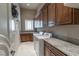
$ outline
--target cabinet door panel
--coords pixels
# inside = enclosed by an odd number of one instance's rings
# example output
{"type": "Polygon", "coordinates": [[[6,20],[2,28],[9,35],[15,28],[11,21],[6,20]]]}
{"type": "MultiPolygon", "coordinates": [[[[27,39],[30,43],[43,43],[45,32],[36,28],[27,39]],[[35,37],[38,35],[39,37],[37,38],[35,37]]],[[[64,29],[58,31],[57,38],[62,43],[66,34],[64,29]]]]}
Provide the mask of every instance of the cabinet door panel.
{"type": "Polygon", "coordinates": [[[68,6],[69,10],[69,18],[71,23],[74,23],[72,22],[73,20],[73,8],[69,7],[68,6]]]}
{"type": "Polygon", "coordinates": [[[74,16],[74,20],[73,23],[75,24],[79,24],[79,9],[74,8],[74,14],[73,12],[74,16]]]}
{"type": "Polygon", "coordinates": [[[52,3],[48,4],[48,24],[49,26],[51,22],[54,26],[55,24],[55,17],[56,19],[55,14],[55,9],[56,11],[55,7],[55,3],[52,3]]]}
{"type": "Polygon", "coordinates": [[[46,18],[48,17],[47,12],[47,4],[45,4],[42,10],[43,18],[43,22],[44,26],[47,26],[48,19],[46,18]]]}
{"type": "Polygon", "coordinates": [[[51,51],[50,56],[55,56],[51,51]]]}
{"type": "Polygon", "coordinates": [[[63,17],[62,24],[71,24],[72,20],[72,15],[71,17],[72,13],[72,12],[71,8],[64,6],[63,9],[63,17]]]}
{"type": "Polygon", "coordinates": [[[63,15],[63,5],[65,4],[61,3],[57,3],[56,6],[56,24],[61,24],[62,22],[62,18],[63,20],[62,16],[63,17],[62,13],[63,15]]]}
{"type": "Polygon", "coordinates": [[[46,46],[45,49],[45,56],[50,56],[50,51],[46,46]]]}
{"type": "Polygon", "coordinates": [[[61,25],[66,24],[71,24],[72,22],[72,8],[64,6],[64,4],[62,3],[57,3],[56,6],[56,23],[61,25]]]}

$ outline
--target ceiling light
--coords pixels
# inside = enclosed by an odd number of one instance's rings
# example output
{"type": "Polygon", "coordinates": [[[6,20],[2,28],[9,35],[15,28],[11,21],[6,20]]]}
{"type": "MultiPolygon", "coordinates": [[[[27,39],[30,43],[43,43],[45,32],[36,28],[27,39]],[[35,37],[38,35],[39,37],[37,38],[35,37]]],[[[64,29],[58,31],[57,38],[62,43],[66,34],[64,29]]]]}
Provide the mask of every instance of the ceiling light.
{"type": "Polygon", "coordinates": [[[30,4],[28,3],[25,5],[30,6],[30,4]]]}

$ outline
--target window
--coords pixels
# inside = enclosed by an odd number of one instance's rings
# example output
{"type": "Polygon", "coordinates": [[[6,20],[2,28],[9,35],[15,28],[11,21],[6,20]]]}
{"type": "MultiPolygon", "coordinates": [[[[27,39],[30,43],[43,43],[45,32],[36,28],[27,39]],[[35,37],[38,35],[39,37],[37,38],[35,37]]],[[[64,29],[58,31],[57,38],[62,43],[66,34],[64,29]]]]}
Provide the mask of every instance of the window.
{"type": "Polygon", "coordinates": [[[35,28],[39,28],[43,27],[43,24],[42,20],[35,20],[35,28]]]}
{"type": "Polygon", "coordinates": [[[26,31],[33,30],[34,30],[33,25],[33,20],[25,20],[25,29],[26,31]]]}

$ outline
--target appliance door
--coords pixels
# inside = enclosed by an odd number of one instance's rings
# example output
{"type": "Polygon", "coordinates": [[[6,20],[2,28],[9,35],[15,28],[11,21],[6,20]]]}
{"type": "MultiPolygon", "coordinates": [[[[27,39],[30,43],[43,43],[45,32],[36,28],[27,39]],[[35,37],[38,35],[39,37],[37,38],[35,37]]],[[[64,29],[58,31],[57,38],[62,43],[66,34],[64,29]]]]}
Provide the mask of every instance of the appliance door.
{"type": "Polygon", "coordinates": [[[39,39],[34,36],[34,48],[37,55],[38,56],[44,56],[44,43],[43,39],[39,39]]]}
{"type": "Polygon", "coordinates": [[[39,48],[38,50],[39,44],[39,42],[37,38],[35,36],[34,38],[34,48],[37,55],[39,55],[39,50],[38,52],[39,48]]]}

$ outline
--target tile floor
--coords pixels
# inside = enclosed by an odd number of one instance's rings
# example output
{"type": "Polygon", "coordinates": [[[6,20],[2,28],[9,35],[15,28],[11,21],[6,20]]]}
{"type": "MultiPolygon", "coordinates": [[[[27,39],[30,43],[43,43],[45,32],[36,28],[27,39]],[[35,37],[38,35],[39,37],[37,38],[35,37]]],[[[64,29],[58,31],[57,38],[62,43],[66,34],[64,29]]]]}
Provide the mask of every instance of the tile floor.
{"type": "Polygon", "coordinates": [[[21,43],[14,56],[36,56],[36,54],[34,48],[34,43],[32,42],[25,42],[21,43]]]}

